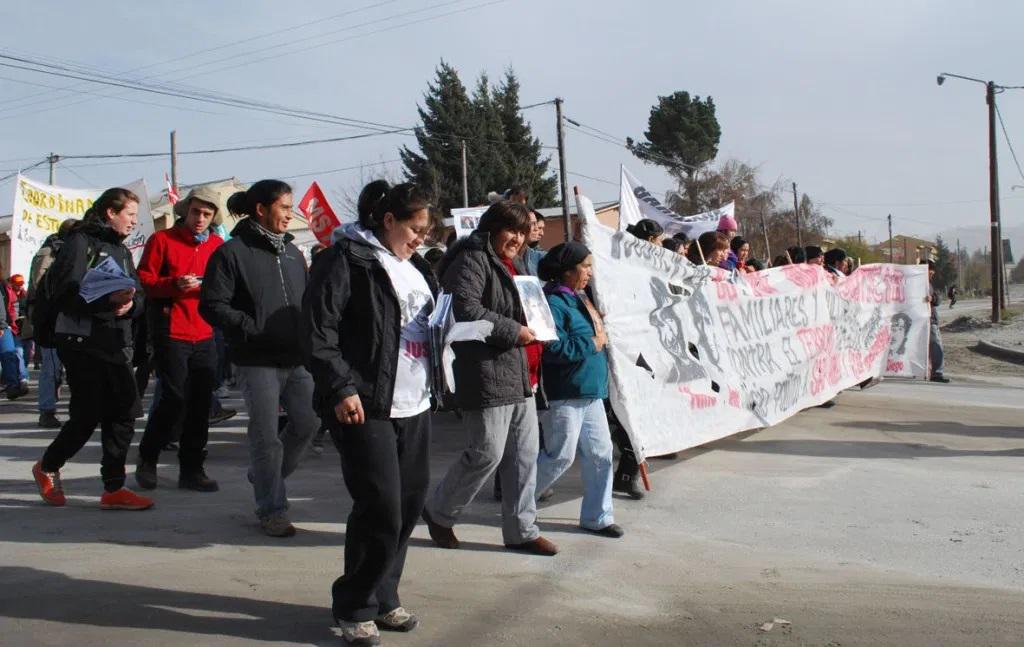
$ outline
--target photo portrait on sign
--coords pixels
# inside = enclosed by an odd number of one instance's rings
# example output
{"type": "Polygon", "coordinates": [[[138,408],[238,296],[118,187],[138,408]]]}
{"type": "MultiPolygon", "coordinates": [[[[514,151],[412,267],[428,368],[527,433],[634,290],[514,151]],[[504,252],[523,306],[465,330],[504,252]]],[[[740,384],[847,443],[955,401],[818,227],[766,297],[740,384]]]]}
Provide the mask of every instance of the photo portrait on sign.
{"type": "Polygon", "coordinates": [[[527,322],[528,327],[534,331],[539,341],[553,341],[557,339],[557,335],[554,320],[538,277],[528,276],[515,276],[514,280],[520,296],[527,322]]]}

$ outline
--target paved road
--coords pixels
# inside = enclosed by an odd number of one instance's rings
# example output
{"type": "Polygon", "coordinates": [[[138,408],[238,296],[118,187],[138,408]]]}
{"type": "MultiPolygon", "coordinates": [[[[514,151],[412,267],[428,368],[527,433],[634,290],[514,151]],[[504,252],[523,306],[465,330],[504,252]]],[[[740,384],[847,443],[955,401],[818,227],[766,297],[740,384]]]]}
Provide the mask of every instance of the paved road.
{"type": "MultiPolygon", "coordinates": [[[[542,509],[542,530],[564,548],[554,559],[509,554],[500,547],[497,504],[482,499],[458,530],[466,549],[446,552],[430,546],[423,526],[416,531],[403,588],[405,605],[421,614],[423,625],[410,635],[386,636],[386,645],[946,645],[1019,645],[1024,643],[1024,438],[1024,380],[999,378],[942,385],[887,382],[866,392],[844,392],[833,410],[811,409],[772,429],[738,436],[687,452],[679,461],[653,461],[655,491],[643,502],[616,500],[616,519],[628,532],[623,540],[600,539],[574,530],[581,488],[575,471],[558,485],[556,498],[542,509]],[[776,617],[792,622],[765,633],[757,628],[776,617]]],[[[308,459],[289,485],[299,536],[275,541],[258,533],[245,474],[244,418],[214,431],[209,469],[223,484],[217,495],[188,494],[173,488],[176,468],[162,465],[157,508],[143,513],[99,512],[98,438],[64,471],[72,502],[64,509],[45,508],[34,493],[28,470],[53,433],[33,429],[31,403],[0,403],[0,642],[12,645],[163,645],[341,644],[330,628],[328,587],[340,569],[348,502],[333,451],[308,459]]],[[[436,418],[434,479],[458,453],[459,427],[449,416],[436,418]]]]}

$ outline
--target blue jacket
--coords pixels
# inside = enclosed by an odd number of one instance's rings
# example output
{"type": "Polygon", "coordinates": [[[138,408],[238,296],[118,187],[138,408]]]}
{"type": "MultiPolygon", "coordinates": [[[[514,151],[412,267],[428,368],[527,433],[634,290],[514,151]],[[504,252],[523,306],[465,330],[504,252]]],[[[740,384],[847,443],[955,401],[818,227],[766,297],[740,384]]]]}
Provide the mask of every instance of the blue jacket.
{"type": "Polygon", "coordinates": [[[544,389],[549,400],[581,399],[603,399],[608,397],[608,362],[606,352],[597,350],[593,340],[595,329],[586,306],[580,297],[564,288],[547,291],[547,299],[555,321],[558,339],[545,345],[542,360],[544,389]]]}

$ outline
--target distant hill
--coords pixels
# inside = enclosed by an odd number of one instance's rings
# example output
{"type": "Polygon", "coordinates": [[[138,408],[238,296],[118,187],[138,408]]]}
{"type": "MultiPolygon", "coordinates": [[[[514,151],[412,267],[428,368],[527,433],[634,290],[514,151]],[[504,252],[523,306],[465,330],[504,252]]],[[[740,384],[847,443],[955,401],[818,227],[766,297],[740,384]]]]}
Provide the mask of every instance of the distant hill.
{"type": "MultiPolygon", "coordinates": [[[[976,226],[972,227],[963,227],[941,231],[940,235],[945,243],[952,249],[955,245],[958,238],[962,247],[966,248],[970,253],[990,246],[989,228],[985,226],[976,226]]],[[[1015,261],[1019,262],[1024,252],[1024,226],[1004,227],[1002,231],[1002,238],[1011,240],[1011,246],[1015,261]]]]}

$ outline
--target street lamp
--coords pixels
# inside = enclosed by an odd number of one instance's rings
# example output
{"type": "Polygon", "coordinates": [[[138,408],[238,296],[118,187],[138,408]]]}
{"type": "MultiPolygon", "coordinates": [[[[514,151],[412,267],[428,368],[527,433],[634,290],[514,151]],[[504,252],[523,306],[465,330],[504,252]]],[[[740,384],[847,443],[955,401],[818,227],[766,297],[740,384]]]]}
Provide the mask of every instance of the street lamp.
{"type": "Polygon", "coordinates": [[[949,73],[940,73],[935,80],[940,87],[948,77],[984,84],[986,88],[986,101],[988,108],[988,127],[990,194],[990,220],[992,259],[991,266],[992,286],[992,323],[999,323],[1001,319],[1001,305],[1004,286],[1002,279],[1001,256],[1001,232],[996,141],[996,108],[995,95],[1008,89],[1024,89],[1024,86],[1002,86],[990,81],[949,73]]]}

